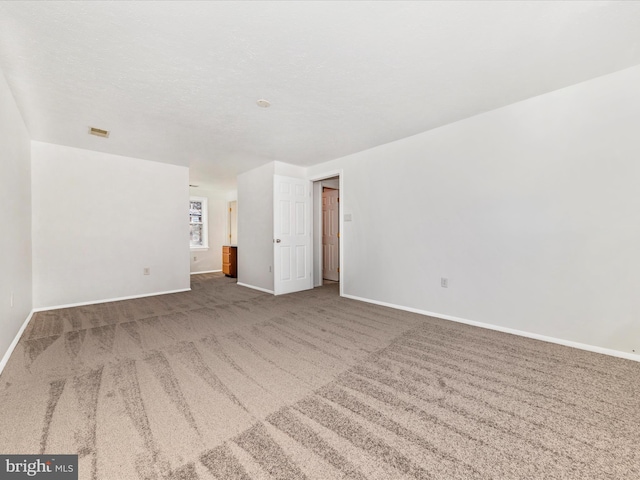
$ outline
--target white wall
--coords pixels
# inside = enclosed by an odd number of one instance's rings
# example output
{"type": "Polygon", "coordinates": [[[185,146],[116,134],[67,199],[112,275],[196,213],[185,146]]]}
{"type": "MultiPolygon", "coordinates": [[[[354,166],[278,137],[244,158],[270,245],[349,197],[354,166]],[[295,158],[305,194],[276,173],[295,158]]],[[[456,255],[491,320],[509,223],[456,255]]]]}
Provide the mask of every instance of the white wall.
{"type": "Polygon", "coordinates": [[[274,174],[283,176],[287,176],[297,178],[306,178],[307,168],[278,161],[273,162],[274,168],[274,174]]]}
{"type": "Polygon", "coordinates": [[[226,192],[225,197],[227,201],[227,202],[236,201],[237,201],[237,190],[231,190],[226,192]]]}
{"type": "Polygon", "coordinates": [[[352,222],[343,223],[343,286],[345,294],[629,353],[640,352],[640,221],[640,67],[636,67],[534,98],[431,131],[309,168],[310,178],[340,168],[344,169],[341,197],[345,214],[352,214],[352,222]],[[441,276],[449,278],[449,288],[440,287],[441,276]]]}
{"type": "Polygon", "coordinates": [[[247,285],[270,291],[274,290],[274,279],[272,271],[273,261],[273,176],[275,172],[275,161],[237,176],[238,224],[238,282],[247,285]]]}
{"type": "Polygon", "coordinates": [[[191,187],[189,195],[194,196],[206,197],[208,206],[208,226],[209,246],[209,250],[191,250],[190,263],[190,271],[193,273],[213,271],[220,271],[222,268],[222,246],[228,244],[227,205],[227,192],[208,190],[200,187],[196,188],[191,187]]]}
{"type": "Polygon", "coordinates": [[[34,307],[38,308],[179,290],[189,289],[188,168],[172,165],[33,141],[32,146],[32,166],[34,307]],[[143,275],[144,267],[150,267],[151,275],[143,275]]]}
{"type": "Polygon", "coordinates": [[[322,187],[330,188],[335,189],[339,189],[339,178],[333,178],[325,180],[324,180],[320,182],[322,187]]]}
{"type": "Polygon", "coordinates": [[[31,180],[30,137],[2,72],[0,70],[0,358],[4,355],[32,308],[31,219],[31,180]],[[10,305],[13,291],[13,307],[10,305]]]}

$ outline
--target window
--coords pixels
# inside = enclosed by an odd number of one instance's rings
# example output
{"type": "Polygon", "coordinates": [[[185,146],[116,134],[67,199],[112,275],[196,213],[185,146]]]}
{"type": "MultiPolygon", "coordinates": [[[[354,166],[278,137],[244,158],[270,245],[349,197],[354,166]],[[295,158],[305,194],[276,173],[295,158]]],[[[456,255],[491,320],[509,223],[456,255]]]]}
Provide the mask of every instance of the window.
{"type": "Polygon", "coordinates": [[[207,223],[208,216],[207,201],[207,197],[190,197],[190,207],[189,211],[190,225],[190,245],[191,249],[208,249],[208,227],[207,223]]]}

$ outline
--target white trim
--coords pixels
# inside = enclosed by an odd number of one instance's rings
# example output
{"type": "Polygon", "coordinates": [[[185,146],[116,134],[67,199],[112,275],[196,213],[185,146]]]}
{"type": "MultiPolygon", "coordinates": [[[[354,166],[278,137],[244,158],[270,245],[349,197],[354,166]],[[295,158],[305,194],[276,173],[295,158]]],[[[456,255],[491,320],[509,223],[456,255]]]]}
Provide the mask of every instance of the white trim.
{"type": "Polygon", "coordinates": [[[345,234],[344,221],[344,176],[342,168],[339,175],[339,189],[340,193],[339,212],[339,230],[340,234],[339,241],[339,262],[340,266],[339,277],[340,284],[339,285],[339,294],[343,296],[344,290],[344,270],[345,272],[344,263],[345,254],[344,243],[345,234]]]}
{"type": "Polygon", "coordinates": [[[67,308],[105,303],[126,300],[169,294],[191,291],[191,287],[186,289],[182,289],[144,294],[122,297],[83,302],[62,305],[34,308],[33,311],[37,312],[67,308]]]}
{"type": "Polygon", "coordinates": [[[334,170],[330,170],[321,174],[317,174],[309,178],[309,180],[313,182],[318,181],[324,180],[338,176],[342,176],[343,172],[343,169],[336,169],[334,170]]]}
{"type": "MultiPolygon", "coordinates": [[[[313,176],[309,178],[313,185],[314,182],[320,181],[338,176],[339,180],[340,201],[339,204],[339,230],[340,234],[339,243],[339,261],[340,265],[339,269],[339,292],[340,296],[344,296],[344,232],[344,169],[335,169],[319,174],[313,176]]],[[[311,275],[312,277],[312,288],[316,287],[315,285],[313,267],[313,261],[312,263],[311,275]]],[[[320,262],[322,266],[322,248],[320,248],[320,262]]],[[[315,236],[312,231],[312,240],[315,236]]],[[[316,198],[313,198],[313,202],[315,202],[316,198]]],[[[315,205],[311,205],[313,210],[315,205]]],[[[312,244],[312,248],[316,246],[312,244]]]]}
{"type": "Polygon", "coordinates": [[[355,300],[420,314],[465,324],[516,335],[579,349],[634,361],[640,362],[640,355],[612,349],[591,345],[581,343],[529,332],[466,319],[427,311],[410,307],[402,306],[385,302],[368,299],[352,295],[342,294],[343,297],[355,300]]]}
{"type": "Polygon", "coordinates": [[[203,274],[209,273],[213,273],[222,272],[222,270],[211,270],[207,271],[203,271],[195,272],[191,272],[190,275],[203,274]]]}
{"type": "Polygon", "coordinates": [[[19,341],[23,333],[31,319],[35,311],[36,310],[32,310],[28,316],[21,326],[9,347],[0,361],[0,375],[1,375],[8,361],[19,341]]]}
{"type": "Polygon", "coordinates": [[[250,285],[239,282],[237,282],[237,285],[252,289],[267,293],[272,294],[274,294],[274,291],[272,290],[265,289],[263,288],[250,285]]]}

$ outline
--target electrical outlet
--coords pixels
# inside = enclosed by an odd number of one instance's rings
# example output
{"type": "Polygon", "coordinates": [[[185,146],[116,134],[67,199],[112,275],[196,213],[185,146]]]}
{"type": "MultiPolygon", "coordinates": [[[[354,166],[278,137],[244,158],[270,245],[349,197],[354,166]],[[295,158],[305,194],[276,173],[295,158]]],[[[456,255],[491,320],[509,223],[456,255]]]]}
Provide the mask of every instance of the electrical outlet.
{"type": "Polygon", "coordinates": [[[448,288],[448,278],[441,277],[441,287],[444,288],[448,288]]]}
{"type": "Polygon", "coordinates": [[[197,261],[197,256],[194,256],[193,259],[193,261],[197,261]]]}
{"type": "Polygon", "coordinates": [[[150,268],[148,267],[144,267],[143,272],[144,275],[150,275],[150,268]]]}

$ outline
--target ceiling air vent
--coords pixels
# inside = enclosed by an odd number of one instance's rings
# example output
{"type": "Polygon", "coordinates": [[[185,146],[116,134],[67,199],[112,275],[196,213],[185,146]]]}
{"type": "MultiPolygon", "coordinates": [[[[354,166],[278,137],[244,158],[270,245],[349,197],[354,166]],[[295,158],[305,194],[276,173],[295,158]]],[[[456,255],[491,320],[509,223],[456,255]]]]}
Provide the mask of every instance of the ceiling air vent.
{"type": "Polygon", "coordinates": [[[101,137],[108,138],[109,134],[109,131],[93,127],[90,127],[89,132],[90,134],[101,137]]]}

